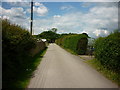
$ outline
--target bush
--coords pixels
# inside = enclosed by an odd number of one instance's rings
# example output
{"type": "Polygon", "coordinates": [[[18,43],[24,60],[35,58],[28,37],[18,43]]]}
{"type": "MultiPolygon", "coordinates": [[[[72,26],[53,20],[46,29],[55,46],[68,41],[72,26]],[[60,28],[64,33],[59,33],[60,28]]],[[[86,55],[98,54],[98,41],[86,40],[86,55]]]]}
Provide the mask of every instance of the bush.
{"type": "Polygon", "coordinates": [[[6,20],[2,20],[2,58],[3,62],[2,60],[3,70],[3,88],[10,87],[15,87],[14,85],[17,80],[21,77],[24,72],[26,72],[27,67],[28,69],[29,64],[31,61],[30,56],[31,58],[30,54],[30,50],[34,47],[36,46],[35,43],[36,42],[32,36],[32,35],[28,34],[30,33],[24,29],[23,29],[19,26],[12,24],[10,24],[10,22],[6,20]]]}
{"type": "Polygon", "coordinates": [[[107,68],[115,71],[120,72],[120,32],[116,32],[114,33],[113,33],[106,37],[102,38],[103,37],[98,38],[95,42],[95,57],[98,58],[96,59],[100,61],[102,65],[103,65],[107,68]]]}
{"type": "Polygon", "coordinates": [[[78,54],[85,54],[86,52],[88,40],[87,37],[89,37],[85,34],[78,34],[74,35],[67,35],[62,37],[57,40],[56,41],[57,44],[64,47],[65,48],[69,49],[78,54]]]}

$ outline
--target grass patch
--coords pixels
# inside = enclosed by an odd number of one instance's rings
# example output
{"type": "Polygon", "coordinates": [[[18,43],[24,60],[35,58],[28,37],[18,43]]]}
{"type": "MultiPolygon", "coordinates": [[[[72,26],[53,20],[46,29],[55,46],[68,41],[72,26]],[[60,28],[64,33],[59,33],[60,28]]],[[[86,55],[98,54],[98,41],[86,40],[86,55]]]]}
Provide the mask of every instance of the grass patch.
{"type": "Polygon", "coordinates": [[[68,52],[74,55],[79,55],[77,53],[69,49],[62,46],[59,46],[68,52]]]}
{"type": "Polygon", "coordinates": [[[47,47],[46,49],[41,51],[36,55],[32,58],[31,57],[31,62],[29,66],[28,65],[28,69],[26,69],[24,73],[21,74],[19,80],[17,80],[16,84],[15,82],[15,87],[20,88],[22,89],[20,90],[25,90],[23,89],[27,88],[28,84],[29,84],[30,80],[33,76],[33,74],[37,67],[40,63],[42,59],[42,58],[46,52],[47,51],[47,47]]]}
{"type": "Polygon", "coordinates": [[[114,82],[120,86],[120,79],[119,81],[120,76],[119,73],[113,71],[106,68],[102,65],[101,64],[97,59],[94,59],[90,60],[84,61],[89,64],[96,69],[98,70],[96,71],[98,71],[104,75],[106,77],[114,82]]]}

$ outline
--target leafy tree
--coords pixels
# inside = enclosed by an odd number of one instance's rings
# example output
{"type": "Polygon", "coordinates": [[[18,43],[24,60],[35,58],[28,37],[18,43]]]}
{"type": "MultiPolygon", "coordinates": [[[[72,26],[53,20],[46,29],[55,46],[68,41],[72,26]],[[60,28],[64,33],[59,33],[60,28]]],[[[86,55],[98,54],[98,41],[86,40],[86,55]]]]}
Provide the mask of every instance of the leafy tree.
{"type": "Polygon", "coordinates": [[[57,38],[59,38],[60,35],[55,32],[58,30],[54,29],[49,30],[51,31],[45,31],[38,35],[39,38],[48,39],[46,40],[50,43],[54,43],[57,38]]]}
{"type": "Polygon", "coordinates": [[[56,33],[57,32],[57,28],[53,28],[49,31],[51,31],[56,33]]]}

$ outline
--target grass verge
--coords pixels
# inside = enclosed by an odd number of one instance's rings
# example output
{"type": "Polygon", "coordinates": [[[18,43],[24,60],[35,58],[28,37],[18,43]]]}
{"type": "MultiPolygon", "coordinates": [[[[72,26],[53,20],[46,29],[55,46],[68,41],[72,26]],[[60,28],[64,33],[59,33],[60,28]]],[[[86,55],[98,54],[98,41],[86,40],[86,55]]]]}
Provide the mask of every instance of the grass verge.
{"type": "Polygon", "coordinates": [[[120,80],[119,82],[120,78],[119,80],[120,76],[120,74],[111,70],[110,70],[106,68],[102,65],[101,64],[97,59],[94,59],[90,60],[84,61],[90,65],[102,74],[110,80],[111,80],[117,84],[119,87],[120,85],[120,80]]]}
{"type": "Polygon", "coordinates": [[[78,55],[78,54],[71,50],[62,46],[58,45],[59,46],[68,52],[74,55],[78,55]]]}
{"type": "Polygon", "coordinates": [[[26,71],[20,75],[21,77],[20,76],[19,81],[18,79],[15,85],[15,87],[21,88],[21,90],[25,90],[23,89],[27,88],[28,84],[29,84],[30,80],[34,75],[34,71],[35,71],[37,67],[40,63],[42,59],[42,58],[46,52],[47,50],[47,48],[41,51],[36,55],[32,58],[31,57],[31,62],[29,66],[28,65],[28,69],[26,69],[26,71]]]}

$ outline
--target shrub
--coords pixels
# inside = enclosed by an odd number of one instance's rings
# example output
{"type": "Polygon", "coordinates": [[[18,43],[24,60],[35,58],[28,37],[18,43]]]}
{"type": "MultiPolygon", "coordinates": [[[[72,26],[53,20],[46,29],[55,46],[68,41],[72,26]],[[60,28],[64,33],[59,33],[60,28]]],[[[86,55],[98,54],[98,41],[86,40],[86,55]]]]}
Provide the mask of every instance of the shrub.
{"type": "Polygon", "coordinates": [[[2,60],[3,70],[3,88],[8,87],[13,87],[15,82],[19,79],[24,72],[26,72],[26,70],[29,65],[31,59],[29,58],[31,57],[30,54],[30,50],[34,47],[36,46],[35,43],[36,42],[32,36],[32,35],[28,34],[30,33],[24,29],[23,29],[19,26],[18,25],[10,24],[10,22],[6,20],[2,20],[2,58],[3,62],[2,60]]]}
{"type": "Polygon", "coordinates": [[[87,37],[89,37],[85,34],[78,34],[74,35],[67,35],[62,37],[57,40],[56,41],[57,44],[64,47],[65,48],[69,49],[78,54],[85,54],[87,47],[88,40],[87,37]]]}
{"type": "Polygon", "coordinates": [[[102,63],[101,64],[105,66],[105,67],[115,71],[120,72],[120,32],[116,32],[114,33],[113,33],[106,37],[102,38],[103,37],[98,38],[95,42],[95,56],[97,59],[98,60],[102,63]]]}

